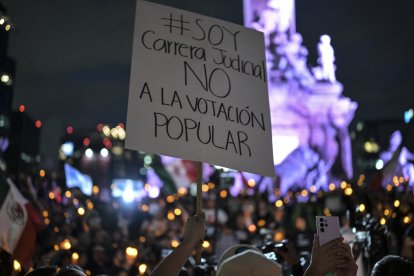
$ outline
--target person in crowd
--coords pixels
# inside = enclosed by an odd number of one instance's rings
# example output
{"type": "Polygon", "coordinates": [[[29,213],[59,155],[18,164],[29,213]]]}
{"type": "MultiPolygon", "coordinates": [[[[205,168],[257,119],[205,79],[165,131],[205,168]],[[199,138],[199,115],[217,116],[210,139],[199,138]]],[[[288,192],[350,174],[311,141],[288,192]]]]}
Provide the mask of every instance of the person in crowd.
{"type": "MultiPolygon", "coordinates": [[[[218,263],[218,267],[216,276],[220,276],[236,274],[239,276],[251,276],[255,275],[268,276],[275,276],[282,275],[281,266],[275,262],[266,258],[264,254],[255,247],[250,245],[240,244],[231,247],[223,253],[218,263]]],[[[315,235],[313,245],[310,265],[303,275],[306,276],[320,276],[329,273],[334,273],[338,276],[355,276],[358,268],[351,253],[351,249],[348,244],[343,243],[343,238],[334,240],[322,246],[319,246],[319,237],[315,235]]],[[[294,255],[278,250],[277,253],[282,255],[292,267],[298,265],[294,255]]],[[[294,276],[302,275],[302,271],[297,269],[291,269],[294,276]]]]}
{"type": "MultiPolygon", "coordinates": [[[[231,275],[236,273],[240,276],[260,275],[263,276],[275,276],[282,275],[281,265],[266,258],[264,254],[254,246],[244,244],[240,244],[231,247],[225,251],[219,259],[217,271],[217,276],[231,275]]],[[[340,276],[355,276],[358,268],[353,258],[350,246],[344,243],[342,238],[334,240],[322,246],[319,245],[319,237],[315,235],[312,249],[311,262],[304,274],[306,276],[318,276],[333,272],[340,276]]],[[[160,262],[151,274],[151,276],[166,275],[178,275],[181,269],[191,254],[200,244],[204,238],[206,229],[204,214],[200,216],[194,216],[188,219],[185,225],[184,232],[184,240],[173,252],[160,262]]],[[[289,263],[298,263],[291,259],[289,263]]]]}
{"type": "Polygon", "coordinates": [[[46,266],[38,268],[24,275],[27,276],[86,276],[86,275],[82,269],[78,266],[74,265],[67,265],[69,266],[64,266],[60,268],[59,268],[55,266],[46,266]]]}
{"type": "MultiPolygon", "coordinates": [[[[157,198],[145,198],[136,205],[126,204],[120,199],[114,198],[105,202],[99,195],[85,196],[75,189],[65,189],[63,184],[59,193],[54,190],[50,178],[33,176],[35,193],[44,209],[40,210],[46,227],[38,233],[34,255],[29,266],[21,266],[21,275],[31,267],[36,268],[48,265],[60,267],[71,264],[78,265],[83,268],[88,275],[104,274],[118,276],[127,274],[132,275],[147,275],[151,272],[157,272],[163,266],[154,269],[164,256],[178,245],[189,213],[194,212],[194,198],[177,194],[169,196],[161,195],[157,198]],[[137,250],[134,256],[126,251],[130,247],[137,250]],[[137,214],[136,222],[128,212],[137,214]]],[[[209,202],[205,200],[204,210],[212,210],[211,203],[215,202],[225,215],[226,220],[220,219],[220,213],[210,212],[210,217],[206,216],[206,228],[210,231],[204,232],[205,228],[199,227],[205,241],[202,254],[207,261],[197,268],[192,257],[184,265],[190,274],[193,270],[214,271],[217,260],[224,251],[235,244],[247,244],[261,246],[269,242],[278,243],[287,238],[292,245],[304,245],[301,233],[306,233],[307,247],[296,250],[298,258],[283,257],[283,271],[293,271],[293,266],[299,262],[304,270],[310,262],[314,229],[312,217],[322,212],[340,215],[342,211],[335,210],[333,205],[328,205],[326,199],[332,197],[332,193],[313,193],[309,191],[308,201],[299,201],[303,191],[293,190],[276,202],[267,202],[267,197],[245,193],[236,197],[231,197],[228,188],[217,186],[206,192],[212,199],[214,195],[217,200],[209,202]]],[[[392,188],[396,193],[391,193],[387,190],[379,190],[375,193],[367,193],[363,191],[364,184],[353,186],[353,196],[344,195],[345,190],[335,189],[338,196],[337,204],[349,200],[349,206],[359,206],[356,212],[362,217],[372,216],[377,221],[370,224],[380,226],[389,228],[387,232],[381,233],[373,232],[374,237],[382,243],[382,236],[390,233],[397,238],[395,249],[381,252],[376,259],[370,254],[361,254],[362,258],[370,264],[374,264],[383,257],[390,254],[400,255],[412,261],[414,233],[412,225],[414,198],[403,189],[406,185],[399,180],[400,185],[392,188]]],[[[0,275],[10,275],[15,269],[13,256],[8,254],[0,265],[0,275]]],[[[307,274],[327,265],[316,257],[324,252],[313,253],[312,262],[307,274]]],[[[193,247],[189,246],[188,237],[184,237],[185,242],[180,245],[178,252],[191,254],[199,244],[193,247]]],[[[370,235],[369,229],[358,224],[361,229],[357,229],[370,235]]],[[[369,249],[366,243],[362,240],[361,248],[369,249]]],[[[377,244],[371,244],[372,249],[378,250],[377,244]]],[[[19,189],[25,189],[25,185],[19,185],[19,189]]],[[[347,252],[342,259],[346,263],[347,252]]],[[[217,185],[219,180],[211,181],[217,185]]],[[[175,261],[180,269],[181,264],[175,261]]],[[[277,252],[280,256],[285,252],[277,252]]]]}
{"type": "Polygon", "coordinates": [[[414,263],[407,260],[399,256],[391,255],[386,256],[376,263],[371,273],[371,276],[392,276],[396,275],[401,276],[409,276],[414,274],[414,263]]]}

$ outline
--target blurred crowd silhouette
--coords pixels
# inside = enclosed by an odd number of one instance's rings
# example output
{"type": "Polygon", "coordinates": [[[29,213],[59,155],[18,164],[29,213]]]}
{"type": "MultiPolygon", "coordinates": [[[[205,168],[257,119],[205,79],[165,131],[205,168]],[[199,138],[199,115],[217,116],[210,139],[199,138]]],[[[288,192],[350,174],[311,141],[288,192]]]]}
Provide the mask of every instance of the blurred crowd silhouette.
{"type": "MultiPolygon", "coordinates": [[[[212,178],[210,183],[204,184],[203,207],[206,219],[206,234],[202,247],[202,265],[197,269],[194,258],[190,258],[184,267],[190,275],[204,266],[197,275],[206,275],[213,270],[221,254],[227,249],[236,244],[251,244],[260,248],[272,243],[283,242],[293,250],[299,264],[304,268],[309,264],[315,229],[315,215],[338,215],[341,219],[342,234],[345,240],[359,250],[360,263],[365,271],[370,271],[375,263],[388,254],[399,255],[413,261],[414,227],[412,221],[414,201],[412,194],[403,190],[404,182],[390,190],[379,188],[374,192],[370,191],[369,182],[361,181],[352,186],[352,193],[346,192],[347,185],[328,192],[307,193],[304,201],[305,191],[289,191],[286,196],[280,196],[276,202],[268,202],[266,195],[244,193],[232,198],[226,188],[220,188],[216,183],[220,180],[212,178]]],[[[195,198],[186,190],[180,190],[178,194],[170,195],[161,194],[157,199],[144,198],[141,202],[126,203],[121,200],[106,197],[96,187],[92,196],[86,196],[78,189],[68,189],[58,180],[47,177],[22,175],[11,178],[20,191],[34,206],[40,217],[35,249],[30,266],[14,267],[14,275],[22,275],[30,269],[48,265],[64,266],[72,264],[82,267],[88,275],[149,275],[158,262],[167,255],[182,242],[182,230],[187,219],[195,213],[195,198]]],[[[13,258],[6,252],[2,250],[2,276],[13,270],[13,258]]],[[[275,260],[281,264],[285,275],[290,275],[289,267],[283,265],[287,260],[281,259],[275,260]]]]}

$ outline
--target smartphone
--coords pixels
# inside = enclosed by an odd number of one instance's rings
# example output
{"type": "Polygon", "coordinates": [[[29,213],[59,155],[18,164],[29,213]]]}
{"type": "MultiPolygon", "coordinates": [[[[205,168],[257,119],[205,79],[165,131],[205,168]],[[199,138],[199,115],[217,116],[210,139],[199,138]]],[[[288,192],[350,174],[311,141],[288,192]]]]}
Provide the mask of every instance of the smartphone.
{"type": "Polygon", "coordinates": [[[341,237],[340,230],[339,222],[339,218],[336,216],[316,216],[316,226],[317,232],[319,239],[319,245],[322,246],[327,243],[333,240],[341,237]]]}

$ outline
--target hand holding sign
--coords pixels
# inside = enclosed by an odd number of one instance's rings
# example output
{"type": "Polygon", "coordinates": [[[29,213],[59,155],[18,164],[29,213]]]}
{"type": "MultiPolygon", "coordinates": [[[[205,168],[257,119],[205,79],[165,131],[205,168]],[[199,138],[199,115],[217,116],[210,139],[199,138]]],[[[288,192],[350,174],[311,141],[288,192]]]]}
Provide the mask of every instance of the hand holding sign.
{"type": "MultiPolygon", "coordinates": [[[[137,6],[127,121],[128,132],[125,147],[138,150],[178,157],[199,162],[197,190],[197,215],[201,216],[202,209],[201,192],[201,161],[269,176],[274,176],[270,120],[265,63],[263,34],[234,24],[188,12],[159,5],[144,1],[138,1],[137,6]]],[[[197,259],[199,262],[201,250],[197,249],[197,259]]]]}

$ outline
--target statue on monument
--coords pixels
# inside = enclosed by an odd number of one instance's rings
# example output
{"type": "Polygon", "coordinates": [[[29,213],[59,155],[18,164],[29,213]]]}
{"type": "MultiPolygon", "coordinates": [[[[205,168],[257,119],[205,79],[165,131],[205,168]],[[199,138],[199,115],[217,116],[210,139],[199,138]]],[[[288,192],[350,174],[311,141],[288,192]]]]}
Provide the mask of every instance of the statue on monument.
{"type": "Polygon", "coordinates": [[[312,69],[314,73],[316,79],[322,81],[327,81],[332,83],[336,82],[335,71],[336,67],[334,63],[335,59],[333,47],[331,45],[331,38],[327,35],[322,35],[318,44],[317,48],[319,57],[318,58],[318,62],[319,66],[312,69]]]}
{"type": "Polygon", "coordinates": [[[283,195],[289,189],[300,189],[314,187],[327,190],[329,182],[340,183],[344,178],[351,179],[353,175],[351,141],[348,129],[349,125],[353,118],[358,104],[342,95],[343,87],[336,79],[335,72],[336,68],[334,50],[331,44],[331,38],[327,35],[322,35],[317,46],[318,57],[317,62],[317,67],[313,68],[308,64],[308,50],[303,44],[302,35],[296,32],[295,19],[295,0],[244,0],[245,12],[245,25],[263,32],[265,36],[267,67],[269,79],[269,93],[272,121],[272,133],[274,145],[275,170],[280,190],[283,195]],[[331,170],[336,160],[340,161],[342,172],[337,175],[333,175],[331,170]]]}

